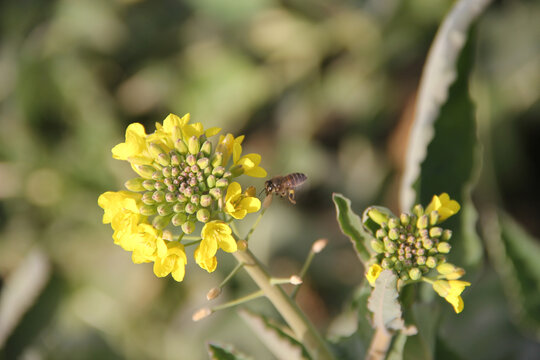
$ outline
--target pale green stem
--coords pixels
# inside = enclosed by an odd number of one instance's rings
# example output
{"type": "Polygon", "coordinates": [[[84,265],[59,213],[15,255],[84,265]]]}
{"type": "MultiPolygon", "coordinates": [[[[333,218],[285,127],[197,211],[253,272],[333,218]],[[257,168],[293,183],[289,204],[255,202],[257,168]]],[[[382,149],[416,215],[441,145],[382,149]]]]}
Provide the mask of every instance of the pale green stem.
{"type": "Polygon", "coordinates": [[[248,241],[250,237],[258,225],[264,214],[266,210],[266,208],[263,208],[259,214],[257,218],[252,227],[248,233],[245,238],[246,241],[248,241]]]}
{"type": "Polygon", "coordinates": [[[263,291],[262,290],[258,290],[258,291],[252,293],[234,300],[221,304],[210,309],[213,312],[221,310],[242,304],[247,302],[264,296],[265,295],[263,291]]]}
{"type": "Polygon", "coordinates": [[[334,358],[327,345],[315,328],[301,310],[279,285],[272,285],[270,276],[259,261],[254,256],[249,249],[236,251],[233,255],[240,263],[244,263],[244,268],[246,271],[285,320],[293,331],[298,341],[302,343],[313,359],[324,360],[330,360],[334,358]]]}
{"type": "MultiPolygon", "coordinates": [[[[309,267],[310,266],[315,254],[311,249],[304,263],[299,275],[301,279],[303,279],[309,267]]],[[[292,299],[295,299],[300,287],[303,284],[298,284],[294,289],[290,295],[292,299]]]]}
{"type": "Polygon", "coordinates": [[[196,240],[184,243],[184,247],[188,247],[194,245],[195,245],[201,242],[202,239],[198,239],[200,240],[196,240]]]}
{"type": "Polygon", "coordinates": [[[241,262],[236,265],[236,266],[227,277],[223,280],[219,286],[220,290],[238,271],[245,265],[241,262]]]}

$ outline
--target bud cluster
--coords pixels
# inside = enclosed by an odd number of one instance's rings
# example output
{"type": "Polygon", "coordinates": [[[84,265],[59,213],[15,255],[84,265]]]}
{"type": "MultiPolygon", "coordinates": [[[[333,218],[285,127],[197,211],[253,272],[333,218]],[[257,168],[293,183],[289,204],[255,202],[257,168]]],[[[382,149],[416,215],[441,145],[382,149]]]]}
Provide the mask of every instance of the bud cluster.
{"type": "MultiPolygon", "coordinates": [[[[380,222],[380,228],[375,231],[375,237],[371,242],[372,249],[378,254],[377,258],[382,268],[394,270],[402,280],[418,280],[431,269],[446,261],[446,255],[451,249],[449,242],[453,232],[436,226],[439,222],[439,214],[436,210],[426,214],[422,205],[416,205],[413,210],[413,214],[403,213],[398,218],[393,215],[389,216],[386,221],[380,222]]],[[[373,216],[379,215],[373,212],[373,216]]]]}
{"type": "Polygon", "coordinates": [[[224,168],[222,153],[218,152],[212,153],[212,143],[207,140],[205,134],[198,137],[192,136],[186,140],[181,138],[175,141],[173,150],[167,152],[160,144],[152,142],[148,144],[148,150],[154,160],[153,164],[141,165],[135,165],[141,177],[129,180],[125,185],[131,191],[142,192],[142,200],[143,204],[139,210],[142,215],[153,217],[152,224],[155,228],[162,230],[170,224],[176,227],[180,226],[184,233],[189,234],[195,230],[196,221],[207,223],[223,205],[223,195],[230,181],[231,173],[224,168]]]}

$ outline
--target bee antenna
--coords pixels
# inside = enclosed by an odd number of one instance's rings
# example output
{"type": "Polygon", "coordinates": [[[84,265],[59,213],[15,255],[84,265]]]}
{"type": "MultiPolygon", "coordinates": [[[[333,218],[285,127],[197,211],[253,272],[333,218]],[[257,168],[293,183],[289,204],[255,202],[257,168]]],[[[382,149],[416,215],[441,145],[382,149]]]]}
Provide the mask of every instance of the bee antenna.
{"type": "Polygon", "coordinates": [[[264,187],[259,193],[258,195],[260,198],[260,195],[265,191],[264,187]]]}

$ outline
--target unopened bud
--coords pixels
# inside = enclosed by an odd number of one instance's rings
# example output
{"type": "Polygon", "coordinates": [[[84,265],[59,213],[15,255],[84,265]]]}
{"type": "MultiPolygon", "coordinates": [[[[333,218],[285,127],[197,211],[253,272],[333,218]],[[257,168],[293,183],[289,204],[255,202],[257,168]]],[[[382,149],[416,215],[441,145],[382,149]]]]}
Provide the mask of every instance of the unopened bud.
{"type": "Polygon", "coordinates": [[[127,189],[134,192],[140,192],[146,190],[143,186],[143,181],[144,183],[145,179],[138,177],[139,178],[134,178],[127,181],[124,184],[127,189]]]}
{"type": "Polygon", "coordinates": [[[400,234],[397,228],[390,228],[390,230],[388,232],[388,237],[392,240],[394,241],[398,239],[400,234]]]}
{"type": "Polygon", "coordinates": [[[430,256],[426,259],[426,263],[425,265],[429,268],[435,268],[437,264],[437,260],[432,256],[430,256]]]}
{"type": "Polygon", "coordinates": [[[451,239],[452,235],[452,231],[448,229],[444,230],[441,236],[441,240],[444,241],[449,241],[451,239]]]}
{"type": "Polygon", "coordinates": [[[170,157],[168,154],[164,153],[160,153],[157,157],[156,160],[160,165],[165,166],[169,166],[170,164],[170,157]]]}
{"type": "Polygon", "coordinates": [[[408,274],[411,280],[418,280],[421,278],[422,274],[422,272],[417,268],[413,268],[409,270],[408,274]]]}
{"type": "Polygon", "coordinates": [[[187,234],[191,234],[195,229],[195,224],[191,221],[186,221],[181,227],[183,232],[187,234]]]}
{"type": "Polygon", "coordinates": [[[162,191],[155,191],[152,196],[152,199],[158,203],[159,203],[163,202],[165,197],[165,193],[162,191]]]}
{"type": "Polygon", "coordinates": [[[162,230],[169,224],[172,217],[173,216],[157,216],[152,220],[152,224],[156,229],[161,230],[162,230]]]}
{"type": "Polygon", "coordinates": [[[139,208],[139,213],[144,216],[151,216],[156,214],[157,213],[156,206],[146,205],[147,204],[143,205],[139,208]]]}
{"type": "Polygon", "coordinates": [[[370,219],[374,221],[376,223],[380,225],[383,223],[388,221],[388,216],[382,212],[375,208],[370,208],[367,213],[370,219]]]}
{"type": "Polygon", "coordinates": [[[172,213],[173,211],[173,204],[165,203],[166,204],[161,204],[157,206],[157,213],[161,216],[166,216],[172,213]]]}
{"type": "Polygon", "coordinates": [[[217,200],[221,199],[222,195],[221,189],[217,188],[212,188],[214,189],[210,189],[209,193],[213,198],[217,200]]]}
{"type": "Polygon", "coordinates": [[[186,158],[186,163],[190,166],[184,169],[188,172],[192,169],[190,167],[196,164],[197,159],[196,159],[195,155],[191,154],[189,154],[186,158]]]}
{"type": "Polygon", "coordinates": [[[190,202],[194,204],[194,205],[198,205],[198,204],[200,200],[200,196],[201,195],[195,194],[190,197],[190,202]]]}
{"type": "Polygon", "coordinates": [[[209,175],[206,180],[207,184],[210,189],[214,188],[216,184],[216,177],[213,175],[209,175]]]}
{"type": "MultiPolygon", "coordinates": [[[[171,222],[174,226],[180,226],[186,222],[187,218],[186,214],[182,212],[176,214],[172,217],[171,222]]],[[[177,204],[175,205],[179,205],[181,204],[177,204]]]]}
{"type": "Polygon", "coordinates": [[[376,238],[380,240],[384,238],[384,237],[388,235],[385,229],[379,228],[376,232],[375,234],[376,238]]]}
{"type": "MultiPolygon", "coordinates": [[[[176,171],[178,171],[178,169],[177,167],[181,164],[182,160],[180,156],[180,155],[173,151],[172,151],[170,155],[171,155],[171,165],[175,167],[176,171]]],[[[178,172],[177,174],[173,173],[174,176],[177,176],[178,172]]]]}
{"type": "Polygon", "coordinates": [[[211,205],[212,203],[212,197],[210,195],[206,194],[205,194],[201,196],[200,201],[200,205],[204,207],[207,207],[211,205]]]}
{"type": "Polygon", "coordinates": [[[177,196],[176,194],[171,192],[167,192],[165,195],[165,201],[169,203],[175,202],[177,198],[177,196]]]}
{"type": "Polygon", "coordinates": [[[415,205],[412,211],[417,217],[422,217],[420,216],[424,215],[424,209],[421,204],[416,204],[418,205],[415,205]]]}
{"type": "Polygon", "coordinates": [[[435,225],[439,222],[439,218],[440,218],[438,211],[432,211],[429,215],[429,221],[430,225],[434,226],[435,225]]]}
{"type": "Polygon", "coordinates": [[[428,226],[429,220],[427,216],[428,215],[421,215],[418,219],[416,225],[418,229],[426,229],[428,226]]]}
{"type": "Polygon", "coordinates": [[[402,213],[400,216],[400,221],[403,226],[405,226],[409,225],[411,219],[409,214],[405,213],[402,213]]]}
{"type": "Polygon", "coordinates": [[[195,155],[199,152],[200,148],[200,144],[199,139],[195,136],[193,136],[189,138],[188,143],[188,149],[189,153],[195,155]]]}
{"type": "Polygon", "coordinates": [[[213,287],[215,288],[210,289],[206,295],[207,300],[209,301],[214,299],[218,297],[221,293],[221,291],[222,291],[220,287],[213,287]]]}
{"type": "Polygon", "coordinates": [[[225,168],[222,166],[218,166],[213,168],[212,174],[219,178],[222,177],[225,171],[225,168]]]}
{"type": "Polygon", "coordinates": [[[433,240],[430,239],[430,238],[426,238],[422,240],[422,244],[424,249],[428,250],[432,249],[433,245],[433,240]]]}
{"type": "Polygon", "coordinates": [[[142,202],[147,205],[154,205],[155,203],[155,202],[152,198],[152,192],[145,192],[142,197],[142,202]]]}
{"type": "Polygon", "coordinates": [[[398,228],[396,227],[400,226],[400,223],[398,219],[394,217],[390,217],[388,221],[388,227],[391,229],[398,228]]]}
{"type": "Polygon", "coordinates": [[[198,221],[204,223],[208,222],[210,218],[210,212],[206,209],[200,209],[199,211],[198,209],[196,216],[198,221]]]}
{"type": "Polygon", "coordinates": [[[385,238],[384,241],[384,247],[387,252],[391,254],[395,252],[397,250],[397,246],[396,243],[387,238],[385,238]]]}
{"type": "Polygon", "coordinates": [[[370,243],[372,249],[377,253],[381,253],[385,252],[385,247],[383,243],[379,240],[372,239],[370,243]]]}
{"type": "Polygon", "coordinates": [[[313,244],[311,249],[312,251],[312,252],[316,254],[321,252],[326,246],[328,242],[328,239],[323,238],[316,240],[313,244]]]}
{"type": "Polygon", "coordinates": [[[209,159],[206,157],[204,157],[197,160],[197,164],[199,168],[204,170],[204,169],[208,167],[210,163],[209,159]]]}
{"type": "Polygon", "coordinates": [[[196,207],[195,205],[191,203],[187,203],[185,206],[185,212],[189,214],[194,214],[196,211],[196,207]]]}
{"type": "Polygon", "coordinates": [[[434,238],[438,238],[441,237],[442,233],[443,233],[443,229],[439,227],[434,227],[430,229],[429,232],[430,237],[434,238]]]}
{"type": "Polygon", "coordinates": [[[143,181],[142,185],[146,190],[151,191],[155,189],[154,184],[155,186],[155,180],[149,179],[147,179],[143,181]]]}
{"type": "Polygon", "coordinates": [[[194,313],[192,316],[192,320],[196,322],[212,314],[212,313],[211,309],[207,308],[202,308],[194,313]]]}
{"type": "Polygon", "coordinates": [[[222,178],[216,181],[216,187],[220,188],[224,188],[228,186],[228,180],[224,178],[222,178]]]}
{"type": "Polygon", "coordinates": [[[384,258],[381,262],[381,266],[385,269],[390,269],[392,268],[394,264],[393,261],[388,258],[384,258]]]}
{"type": "Polygon", "coordinates": [[[214,167],[221,166],[223,161],[223,158],[222,153],[218,152],[217,152],[212,156],[211,161],[211,165],[214,167]]]}
{"type": "Polygon", "coordinates": [[[147,165],[136,165],[135,168],[138,174],[142,176],[143,178],[147,179],[151,179],[153,174],[156,170],[153,166],[147,165]]]}
{"type": "Polygon", "coordinates": [[[417,265],[425,265],[426,263],[426,257],[424,256],[417,256],[416,261],[417,265]]]}
{"type": "Polygon", "coordinates": [[[181,139],[179,139],[175,141],[175,147],[180,153],[184,155],[188,153],[188,148],[184,141],[181,139]]]}
{"type": "Polygon", "coordinates": [[[202,145],[200,150],[205,156],[209,156],[211,154],[212,148],[212,144],[210,141],[206,140],[202,145]]]}
{"type": "MultiPolygon", "coordinates": [[[[167,178],[168,178],[172,176],[172,170],[171,166],[166,166],[162,169],[162,173],[165,178],[167,178]]],[[[164,179],[166,180],[168,179],[164,179]]]]}
{"type": "Polygon", "coordinates": [[[157,158],[159,155],[160,154],[165,152],[165,151],[159,144],[153,143],[149,143],[147,146],[148,150],[150,154],[153,158],[157,158]]]}
{"type": "Polygon", "coordinates": [[[451,249],[451,245],[447,242],[441,242],[437,245],[437,249],[439,253],[441,253],[445,254],[449,253],[451,249]]]}

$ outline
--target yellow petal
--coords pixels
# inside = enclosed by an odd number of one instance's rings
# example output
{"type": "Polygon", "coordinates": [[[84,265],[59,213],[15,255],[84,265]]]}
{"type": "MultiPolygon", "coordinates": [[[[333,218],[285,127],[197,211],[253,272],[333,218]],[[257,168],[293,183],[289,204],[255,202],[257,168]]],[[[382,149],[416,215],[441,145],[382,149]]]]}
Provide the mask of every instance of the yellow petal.
{"type": "Polygon", "coordinates": [[[376,279],[377,279],[382,271],[382,267],[381,266],[377,264],[372,264],[374,265],[371,265],[366,274],[366,277],[371,286],[374,286],[375,284],[376,279]]]}
{"type": "Polygon", "coordinates": [[[253,197],[246,197],[240,201],[239,208],[245,209],[248,213],[251,213],[256,212],[260,209],[261,205],[261,201],[257,198],[253,197]]]}
{"type": "Polygon", "coordinates": [[[221,249],[229,253],[237,251],[237,246],[236,242],[232,236],[228,235],[226,236],[221,236],[218,241],[218,244],[221,249]]]}
{"type": "Polygon", "coordinates": [[[228,186],[227,191],[225,198],[225,201],[228,202],[232,199],[231,198],[238,196],[241,194],[241,188],[240,184],[236,182],[233,182],[228,186]]]}
{"type": "Polygon", "coordinates": [[[208,129],[207,129],[205,133],[206,136],[209,137],[216,135],[221,131],[221,128],[217,127],[212,127],[208,129]]]}

